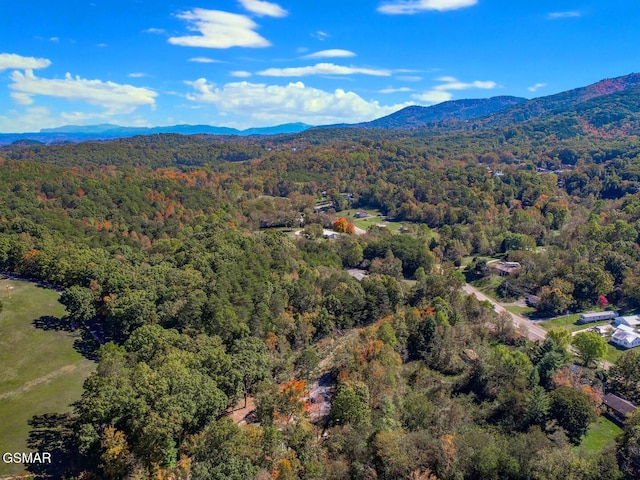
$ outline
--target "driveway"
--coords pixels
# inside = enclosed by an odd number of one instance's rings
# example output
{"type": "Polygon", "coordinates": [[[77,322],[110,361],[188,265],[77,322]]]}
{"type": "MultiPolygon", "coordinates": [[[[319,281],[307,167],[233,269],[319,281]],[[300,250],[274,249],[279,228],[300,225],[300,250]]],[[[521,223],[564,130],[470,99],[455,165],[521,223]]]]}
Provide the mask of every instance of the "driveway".
{"type": "Polygon", "coordinates": [[[541,341],[545,339],[547,332],[542,328],[531,321],[514,313],[510,312],[500,304],[484,294],[480,290],[466,283],[463,289],[467,294],[475,296],[479,301],[488,301],[493,307],[496,312],[499,313],[505,312],[511,316],[515,325],[519,327],[522,326],[526,327],[528,338],[535,341],[541,341]]]}

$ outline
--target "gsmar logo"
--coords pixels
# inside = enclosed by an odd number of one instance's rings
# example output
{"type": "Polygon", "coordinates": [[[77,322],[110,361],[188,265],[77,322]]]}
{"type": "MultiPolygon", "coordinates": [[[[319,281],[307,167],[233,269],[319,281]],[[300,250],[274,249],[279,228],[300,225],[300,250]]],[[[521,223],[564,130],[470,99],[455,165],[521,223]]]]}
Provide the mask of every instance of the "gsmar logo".
{"type": "Polygon", "coordinates": [[[38,464],[51,463],[51,453],[47,452],[7,452],[2,455],[2,461],[7,464],[13,464],[11,463],[20,464],[38,464]]]}

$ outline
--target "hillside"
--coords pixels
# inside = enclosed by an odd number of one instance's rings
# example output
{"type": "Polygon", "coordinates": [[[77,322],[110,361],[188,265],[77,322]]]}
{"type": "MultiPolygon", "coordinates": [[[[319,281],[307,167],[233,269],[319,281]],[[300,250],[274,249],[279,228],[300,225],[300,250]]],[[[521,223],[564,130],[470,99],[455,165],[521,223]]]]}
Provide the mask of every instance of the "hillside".
{"type": "Polygon", "coordinates": [[[415,106],[410,106],[392,114],[373,121],[351,125],[357,128],[382,128],[386,129],[405,128],[419,128],[442,122],[454,120],[469,120],[479,118],[501,111],[527,101],[523,98],[508,96],[499,96],[486,99],[475,99],[453,100],[429,107],[415,106]]]}
{"type": "Polygon", "coordinates": [[[606,79],[585,87],[575,89],[548,96],[533,99],[487,117],[479,122],[483,126],[504,126],[524,122],[535,119],[547,118],[553,115],[564,114],[573,110],[584,110],[585,104],[592,106],[598,104],[597,99],[602,99],[602,103],[617,110],[618,104],[603,99],[606,97],[630,90],[630,95],[617,96],[613,98],[625,98],[627,101],[638,94],[637,88],[640,87],[640,73],[633,73],[628,75],[611,79],[606,79]]]}

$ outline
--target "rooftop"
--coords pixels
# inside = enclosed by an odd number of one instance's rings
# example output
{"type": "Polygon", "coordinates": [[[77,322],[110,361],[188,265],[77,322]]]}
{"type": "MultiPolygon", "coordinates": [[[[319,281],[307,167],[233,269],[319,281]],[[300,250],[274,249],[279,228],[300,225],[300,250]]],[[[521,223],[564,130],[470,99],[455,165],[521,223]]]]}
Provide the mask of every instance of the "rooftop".
{"type": "Polygon", "coordinates": [[[603,403],[617,412],[621,413],[625,415],[632,413],[638,408],[630,402],[616,395],[608,393],[603,398],[603,403]]]}

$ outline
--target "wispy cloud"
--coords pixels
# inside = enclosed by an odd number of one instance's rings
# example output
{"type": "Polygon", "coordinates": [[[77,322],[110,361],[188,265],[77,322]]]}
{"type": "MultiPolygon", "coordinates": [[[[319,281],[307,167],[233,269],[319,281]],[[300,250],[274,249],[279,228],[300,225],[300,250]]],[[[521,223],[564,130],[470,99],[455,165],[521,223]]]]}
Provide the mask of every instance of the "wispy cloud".
{"type": "Polygon", "coordinates": [[[59,37],[56,37],[54,36],[49,38],[49,41],[55,43],[59,43],[60,40],[59,37]]]}
{"type": "Polygon", "coordinates": [[[221,11],[198,8],[179,14],[176,16],[189,24],[188,29],[195,32],[199,32],[199,35],[172,37],[168,39],[169,43],[180,46],[223,49],[234,47],[264,47],[271,46],[270,42],[254,31],[259,26],[247,16],[221,11]]]}
{"type": "Polygon", "coordinates": [[[455,90],[478,89],[493,89],[497,87],[497,83],[493,81],[475,81],[466,83],[458,80],[455,77],[445,76],[437,79],[438,81],[445,82],[441,85],[439,85],[434,89],[441,91],[455,90]]]}
{"type": "Polygon", "coordinates": [[[330,58],[343,58],[354,57],[357,55],[353,52],[348,50],[338,49],[331,49],[327,50],[324,50],[309,54],[301,58],[309,59],[330,58]]]}
{"type": "Polygon", "coordinates": [[[537,83],[527,88],[531,92],[536,92],[538,89],[546,87],[548,85],[545,83],[537,83]]]}
{"type": "Polygon", "coordinates": [[[393,15],[408,14],[408,15],[415,14],[430,10],[435,11],[442,11],[455,10],[476,5],[479,0],[393,0],[395,1],[386,2],[380,5],[376,10],[381,13],[393,15]]]}
{"type": "Polygon", "coordinates": [[[200,63],[210,64],[213,63],[223,63],[222,61],[214,59],[207,57],[193,57],[188,60],[189,62],[200,63]]]}
{"type": "Polygon", "coordinates": [[[318,39],[318,40],[323,41],[326,39],[331,37],[332,36],[328,33],[324,31],[318,31],[313,33],[312,32],[311,36],[318,39]]]}
{"type": "Polygon", "coordinates": [[[227,83],[220,88],[203,78],[187,83],[193,88],[193,92],[186,96],[190,101],[215,105],[221,113],[241,115],[246,118],[250,125],[264,125],[294,121],[300,121],[316,125],[344,122],[358,122],[371,120],[394,112],[409,104],[382,106],[376,101],[367,101],[355,93],[340,89],[330,92],[307,86],[300,82],[290,83],[284,86],[241,82],[227,83]]]}
{"type": "Polygon", "coordinates": [[[415,100],[426,102],[431,104],[444,102],[452,99],[454,94],[450,91],[458,91],[472,89],[494,89],[498,87],[497,83],[493,81],[481,81],[477,80],[472,82],[462,82],[454,77],[446,76],[436,79],[442,83],[427,91],[420,94],[412,95],[415,100]]]}
{"type": "Polygon", "coordinates": [[[166,32],[164,29],[151,27],[141,31],[144,33],[157,34],[159,35],[167,33],[166,32]]]}
{"type": "Polygon", "coordinates": [[[418,82],[423,80],[423,77],[414,75],[401,75],[396,77],[399,80],[411,82],[418,82]]]}
{"type": "Polygon", "coordinates": [[[0,71],[11,69],[18,69],[29,70],[46,68],[51,65],[51,61],[45,58],[27,57],[14,54],[2,53],[0,56],[0,71]]]}
{"type": "Polygon", "coordinates": [[[271,68],[258,72],[258,75],[276,77],[299,77],[311,75],[346,75],[359,74],[377,76],[388,76],[392,74],[389,70],[344,66],[337,65],[330,63],[320,63],[312,66],[283,68],[271,68]]]}
{"type": "Polygon", "coordinates": [[[128,74],[128,77],[133,78],[140,78],[147,77],[148,75],[148,74],[140,72],[134,72],[128,74]]]}
{"type": "Polygon", "coordinates": [[[553,12],[548,14],[547,17],[549,19],[561,19],[570,18],[581,17],[582,15],[580,12],[576,11],[564,11],[562,12],[553,12]]]}
{"type": "Polygon", "coordinates": [[[77,76],[73,78],[68,72],[63,79],[49,79],[36,77],[30,69],[23,73],[15,70],[11,75],[12,82],[9,86],[12,92],[12,97],[21,104],[32,104],[34,96],[43,96],[60,98],[72,101],[80,101],[103,108],[102,116],[107,116],[132,113],[138,107],[146,105],[154,107],[157,93],[149,89],[107,81],[83,79],[77,76]]]}
{"type": "Polygon", "coordinates": [[[257,15],[262,16],[267,16],[280,18],[288,15],[288,12],[277,4],[265,1],[257,0],[239,0],[239,3],[247,10],[257,15]]]}
{"type": "Polygon", "coordinates": [[[96,45],[96,46],[100,48],[104,48],[108,47],[108,44],[106,43],[100,43],[96,45]]]}
{"type": "Polygon", "coordinates": [[[252,73],[247,71],[231,71],[230,74],[231,76],[239,78],[247,78],[252,76],[252,73]]]}
{"type": "Polygon", "coordinates": [[[393,88],[389,87],[389,88],[382,89],[377,91],[378,93],[385,94],[390,94],[404,92],[409,92],[413,89],[406,87],[393,88]]]}

